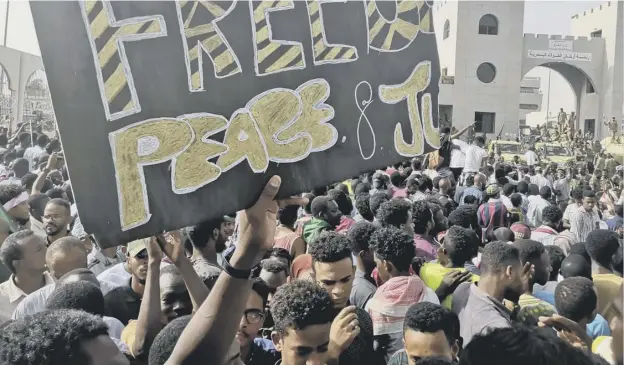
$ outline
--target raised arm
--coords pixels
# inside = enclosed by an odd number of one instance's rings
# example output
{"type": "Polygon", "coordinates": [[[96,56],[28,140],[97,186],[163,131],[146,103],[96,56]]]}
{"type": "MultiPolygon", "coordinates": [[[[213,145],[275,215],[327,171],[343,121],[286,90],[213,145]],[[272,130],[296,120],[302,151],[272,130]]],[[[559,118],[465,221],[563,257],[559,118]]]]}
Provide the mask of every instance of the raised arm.
{"type": "MultiPolygon", "coordinates": [[[[276,225],[276,215],[278,208],[278,203],[274,200],[281,184],[280,176],[273,176],[265,187],[260,197],[255,205],[245,211],[240,216],[239,231],[239,240],[234,253],[229,263],[224,263],[225,270],[221,274],[212,290],[183,332],[178,341],[171,356],[166,365],[176,365],[202,363],[208,360],[212,364],[222,364],[235,336],[251,287],[249,276],[253,267],[259,262],[266,251],[272,248],[276,225]]],[[[305,204],[305,199],[299,198],[294,198],[284,202],[284,205],[305,204]]]]}
{"type": "Polygon", "coordinates": [[[168,232],[166,237],[158,236],[158,243],[162,250],[171,260],[177,268],[183,278],[193,304],[193,311],[197,312],[204,301],[207,297],[210,291],[202,281],[195,271],[191,263],[185,254],[185,250],[181,235],[179,231],[168,232]]]}
{"type": "Polygon", "coordinates": [[[138,359],[146,359],[152,342],[162,327],[161,321],[160,294],[160,287],[159,283],[160,271],[160,265],[162,258],[162,252],[155,238],[151,238],[147,246],[148,256],[148,269],[144,292],[136,325],[136,329],[131,343],[127,343],[132,356],[138,359]]]}
{"type": "Polygon", "coordinates": [[[42,188],[49,173],[55,167],[57,163],[57,157],[56,153],[52,153],[49,157],[46,167],[42,169],[42,170],[37,177],[33,185],[31,190],[31,194],[36,194],[40,193],[42,188]]]}
{"type": "Polygon", "coordinates": [[[474,123],[470,124],[451,136],[451,139],[456,139],[459,137],[468,130],[473,127],[475,123],[473,122],[474,123]]]}

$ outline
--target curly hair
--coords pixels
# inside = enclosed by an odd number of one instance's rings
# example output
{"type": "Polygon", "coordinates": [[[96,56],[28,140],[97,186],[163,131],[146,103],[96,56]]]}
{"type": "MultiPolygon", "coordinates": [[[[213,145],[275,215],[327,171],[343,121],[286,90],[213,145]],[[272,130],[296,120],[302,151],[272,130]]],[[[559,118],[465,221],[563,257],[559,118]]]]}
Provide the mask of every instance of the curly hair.
{"type": "Polygon", "coordinates": [[[297,219],[297,215],[300,207],[297,205],[290,205],[282,208],[278,211],[277,217],[280,223],[286,226],[290,227],[294,226],[297,219]]]}
{"type": "Polygon", "coordinates": [[[402,230],[392,227],[383,227],[374,232],[370,240],[370,248],[379,259],[386,260],[392,263],[399,271],[404,272],[408,271],[415,256],[415,250],[413,238],[402,230]]]}
{"type": "Polygon", "coordinates": [[[333,321],[333,304],[329,295],[325,290],[315,283],[305,280],[296,280],[280,287],[276,292],[271,302],[270,311],[274,320],[274,328],[278,332],[284,335],[289,328],[300,330],[312,325],[329,324],[333,321]]]}
{"type": "Polygon", "coordinates": [[[155,338],[149,351],[148,361],[149,365],[164,365],[171,355],[178,340],[184,330],[190,321],[192,317],[190,314],[185,316],[179,317],[168,323],[167,326],[160,331],[155,338]]]}
{"type": "Polygon", "coordinates": [[[369,245],[372,234],[379,228],[372,223],[365,221],[361,221],[356,223],[351,227],[347,233],[347,238],[350,240],[352,253],[356,255],[360,252],[369,250],[369,245]]]}
{"type": "Polygon", "coordinates": [[[455,266],[463,267],[464,263],[470,260],[477,253],[478,243],[478,238],[473,230],[472,230],[458,226],[453,226],[446,231],[443,246],[447,252],[452,262],[455,266]]]}
{"type": "Polygon", "coordinates": [[[81,280],[82,281],[70,282],[57,285],[46,301],[46,308],[50,310],[61,309],[72,309],[81,310],[94,315],[103,316],[105,313],[105,306],[104,297],[99,287],[92,283],[87,281],[81,280]]]}
{"type": "Polygon", "coordinates": [[[561,265],[566,256],[564,252],[560,247],[553,245],[549,245],[545,247],[545,248],[549,255],[550,260],[550,264],[552,269],[550,280],[556,281],[559,274],[560,268],[561,270],[561,265]]]}
{"type": "Polygon", "coordinates": [[[472,225],[477,222],[477,209],[471,205],[462,205],[458,207],[449,214],[448,219],[448,226],[460,226],[464,228],[477,227],[472,225]]]}
{"type": "Polygon", "coordinates": [[[371,195],[370,198],[370,204],[369,202],[371,213],[372,211],[373,216],[375,216],[380,206],[385,202],[389,200],[388,195],[386,191],[378,191],[371,195]]]}
{"type": "Polygon", "coordinates": [[[335,202],[333,201],[335,200],[328,196],[319,196],[315,197],[311,204],[311,211],[313,215],[318,217],[319,215],[320,214],[325,213],[329,210],[329,206],[331,202],[335,202]]]}
{"type": "Polygon", "coordinates": [[[91,364],[91,357],[83,352],[82,345],[85,342],[101,336],[108,336],[108,326],[97,316],[78,310],[63,309],[61,310],[47,311],[20,318],[5,325],[0,332],[0,363],[5,364],[34,365],[53,364],[76,365],[91,364]]]}
{"type": "Polygon", "coordinates": [[[368,194],[371,189],[371,184],[365,181],[361,181],[361,182],[357,184],[354,188],[354,195],[357,197],[364,194],[368,194]]]}
{"type": "Polygon", "coordinates": [[[277,258],[274,257],[262,260],[261,265],[261,269],[272,273],[288,272],[288,265],[283,262],[277,258]]]}
{"type": "Polygon", "coordinates": [[[606,268],[611,268],[613,256],[616,253],[619,247],[619,237],[617,233],[609,230],[597,229],[599,230],[594,230],[589,233],[586,239],[586,246],[587,252],[593,261],[606,268]]]}
{"type": "Polygon", "coordinates": [[[548,328],[540,328],[521,326],[516,325],[512,327],[495,329],[486,334],[476,335],[464,349],[461,354],[459,362],[463,365],[497,365],[501,364],[512,365],[548,365],[552,364],[565,365],[588,365],[605,364],[605,362],[596,362],[592,354],[587,354],[582,350],[572,346],[557,336],[555,332],[548,328]]]}
{"type": "Polygon", "coordinates": [[[9,184],[11,185],[0,185],[0,204],[4,205],[5,204],[16,197],[23,193],[25,190],[19,185],[9,184]]]}
{"type": "Polygon", "coordinates": [[[446,308],[439,305],[428,302],[421,302],[413,305],[407,311],[404,322],[404,331],[409,329],[414,331],[426,333],[434,333],[442,330],[451,346],[460,338],[460,325],[458,316],[446,308]]]}
{"type": "Polygon", "coordinates": [[[318,238],[310,243],[308,247],[308,252],[312,257],[314,262],[331,263],[337,262],[347,258],[351,258],[351,242],[346,236],[332,231],[325,231],[320,234],[318,238]]]}
{"type": "Polygon", "coordinates": [[[594,287],[593,281],[584,277],[570,277],[559,282],[554,292],[555,306],[559,314],[573,321],[578,322],[583,319],[590,319],[597,306],[598,299],[594,287]]]}
{"type": "Polygon", "coordinates": [[[433,221],[433,214],[428,205],[427,202],[421,201],[417,201],[413,203],[412,214],[414,226],[414,232],[418,234],[422,234],[426,233],[427,227],[428,224],[433,221]]]}
{"type": "Polygon", "coordinates": [[[358,213],[366,220],[370,222],[374,221],[374,216],[371,210],[370,205],[370,195],[367,193],[363,193],[363,194],[356,196],[355,205],[358,213]]]}
{"type": "Polygon", "coordinates": [[[328,190],[328,196],[332,198],[337,204],[339,209],[343,215],[350,216],[352,212],[353,208],[353,204],[348,196],[344,191],[336,189],[328,190]]]}
{"type": "Polygon", "coordinates": [[[544,224],[555,224],[561,221],[563,217],[563,214],[561,210],[558,206],[553,205],[549,205],[543,209],[542,216],[542,220],[544,224]]]}
{"type": "Polygon", "coordinates": [[[383,203],[382,203],[378,210],[377,209],[376,217],[379,223],[384,227],[392,226],[398,228],[407,223],[408,223],[409,216],[411,209],[411,204],[405,200],[397,199],[392,199],[383,203]]]}

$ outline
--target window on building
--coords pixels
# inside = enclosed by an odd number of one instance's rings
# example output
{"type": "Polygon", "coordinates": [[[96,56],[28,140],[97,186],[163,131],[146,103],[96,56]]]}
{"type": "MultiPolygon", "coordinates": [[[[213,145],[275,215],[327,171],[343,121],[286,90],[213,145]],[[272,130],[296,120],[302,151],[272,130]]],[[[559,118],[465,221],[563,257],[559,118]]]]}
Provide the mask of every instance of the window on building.
{"type": "Polygon", "coordinates": [[[597,30],[592,32],[591,33],[591,37],[594,38],[601,38],[602,36],[602,30],[597,30]]]}
{"type": "Polygon", "coordinates": [[[448,69],[449,68],[445,67],[441,69],[441,75],[443,76],[447,76],[448,74],[448,69]]]}
{"type": "Polygon", "coordinates": [[[447,39],[449,37],[450,33],[450,21],[447,19],[444,24],[443,39],[447,39]]]}
{"type": "Polygon", "coordinates": [[[590,133],[593,135],[595,135],[595,119],[585,119],[584,124],[584,132],[587,133],[589,132],[590,133]]]}
{"type": "Polygon", "coordinates": [[[498,35],[498,20],[493,14],[487,14],[480,18],[479,25],[479,34],[490,35],[498,35]]]}
{"type": "Polygon", "coordinates": [[[495,129],[495,113],[485,112],[475,112],[474,116],[475,120],[474,131],[478,133],[494,133],[495,129]]]}
{"type": "Polygon", "coordinates": [[[484,83],[491,83],[494,79],[496,75],[496,69],[494,65],[486,62],[479,65],[477,69],[477,76],[480,81],[484,83]]]}
{"type": "Polygon", "coordinates": [[[538,109],[538,105],[536,104],[519,104],[519,108],[523,110],[536,110],[538,109]]]}
{"type": "Polygon", "coordinates": [[[586,94],[595,93],[595,90],[592,83],[588,77],[586,80],[586,94]]]}

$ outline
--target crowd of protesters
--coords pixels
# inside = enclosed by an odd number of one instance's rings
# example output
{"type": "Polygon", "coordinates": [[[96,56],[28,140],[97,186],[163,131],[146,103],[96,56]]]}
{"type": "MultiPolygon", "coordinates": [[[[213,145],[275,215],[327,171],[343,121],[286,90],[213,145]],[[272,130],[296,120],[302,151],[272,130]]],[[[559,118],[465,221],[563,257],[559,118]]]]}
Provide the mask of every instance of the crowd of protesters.
{"type": "Polygon", "coordinates": [[[284,200],[275,200],[282,182],[279,176],[272,176],[253,207],[179,230],[102,249],[96,237],[82,229],[59,142],[41,134],[0,135],[0,200],[4,215],[0,222],[0,365],[113,365],[132,364],[297,365],[301,364],[366,365],[514,365],[623,364],[623,319],[622,248],[623,224],[621,167],[591,164],[558,166],[543,162],[533,152],[506,162],[486,153],[482,136],[468,144],[444,129],[439,151],[284,200]]]}

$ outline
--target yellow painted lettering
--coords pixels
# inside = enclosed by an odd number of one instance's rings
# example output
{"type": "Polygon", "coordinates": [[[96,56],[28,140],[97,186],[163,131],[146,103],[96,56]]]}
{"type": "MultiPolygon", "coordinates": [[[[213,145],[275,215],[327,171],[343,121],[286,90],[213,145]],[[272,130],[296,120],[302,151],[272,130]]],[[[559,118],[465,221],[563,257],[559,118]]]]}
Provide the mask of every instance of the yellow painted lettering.
{"type": "Polygon", "coordinates": [[[221,175],[221,168],[208,160],[227,152],[228,147],[224,144],[211,139],[209,137],[224,130],[227,126],[227,119],[222,116],[206,113],[186,115],[178,117],[187,121],[191,126],[195,134],[195,138],[192,144],[182,153],[175,159],[172,170],[173,178],[173,191],[179,194],[183,194],[192,192],[216,180],[221,175]]]}
{"type": "Polygon", "coordinates": [[[246,159],[253,172],[258,173],[264,172],[268,167],[269,159],[264,141],[258,128],[248,111],[243,109],[235,112],[231,119],[226,131],[224,138],[224,143],[229,147],[228,151],[220,156],[217,161],[217,165],[225,172],[236,166],[241,162],[246,159]]]}
{"type": "Polygon", "coordinates": [[[254,99],[247,105],[264,138],[269,158],[272,161],[282,163],[299,161],[308,156],[311,148],[311,139],[305,134],[301,133],[293,135],[292,138],[284,139],[279,138],[282,131],[287,131],[293,125],[301,111],[301,103],[296,93],[291,90],[283,89],[269,90],[254,99]]]}
{"type": "Polygon", "coordinates": [[[143,167],[168,161],[174,158],[185,150],[193,140],[193,132],[188,123],[175,119],[151,119],[134,124],[111,133],[109,137],[113,153],[113,161],[115,166],[121,225],[122,230],[127,230],[145,223],[151,218],[149,208],[143,167]]]}
{"type": "MultiPolygon", "coordinates": [[[[394,133],[394,143],[396,151],[401,155],[407,157],[411,157],[419,155],[424,152],[423,130],[423,125],[417,101],[417,93],[425,90],[430,83],[431,75],[431,63],[428,61],[423,61],[416,66],[411,74],[406,81],[401,84],[395,85],[380,85],[379,90],[380,100],[385,103],[391,104],[395,104],[403,100],[407,99],[408,110],[412,135],[412,141],[408,143],[405,139],[401,124],[397,123],[394,133]]],[[[422,103],[423,109],[431,110],[431,98],[429,94],[428,98],[423,98],[422,103]]],[[[426,132],[432,137],[434,133],[430,130],[426,132]]],[[[426,128],[434,128],[431,120],[431,125],[426,128]]]]}
{"type": "Polygon", "coordinates": [[[292,127],[280,134],[280,137],[287,140],[293,138],[300,133],[306,133],[312,138],[312,152],[317,152],[325,150],[335,145],[338,138],[338,133],[335,127],[328,122],[334,118],[335,113],[333,107],[324,103],[330,95],[330,87],[326,80],[322,79],[313,79],[301,85],[296,91],[300,96],[302,103],[302,111],[300,116],[292,127]]]}

